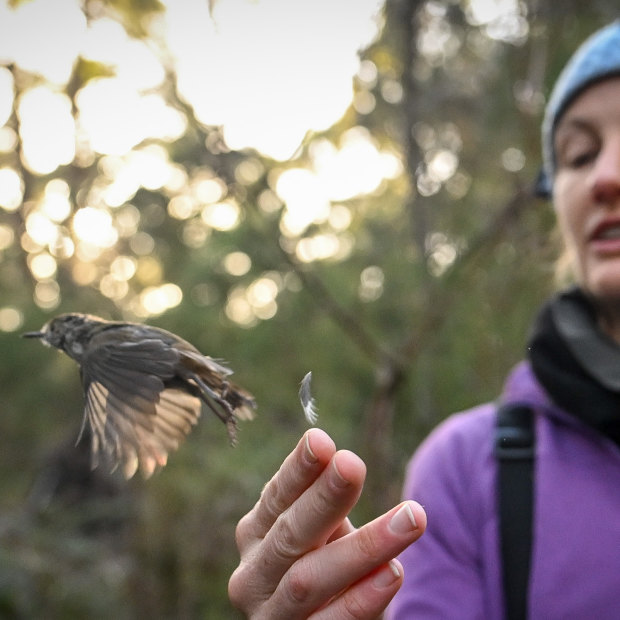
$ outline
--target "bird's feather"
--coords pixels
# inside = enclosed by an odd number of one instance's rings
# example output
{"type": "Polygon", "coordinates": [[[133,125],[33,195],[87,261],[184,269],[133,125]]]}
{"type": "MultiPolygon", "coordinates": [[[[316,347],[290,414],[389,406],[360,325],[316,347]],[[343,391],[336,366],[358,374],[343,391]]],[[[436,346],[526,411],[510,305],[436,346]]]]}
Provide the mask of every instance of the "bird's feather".
{"type": "Polygon", "coordinates": [[[312,372],[308,372],[301,381],[299,393],[300,401],[306,418],[309,424],[314,425],[318,419],[318,413],[316,407],[316,403],[311,393],[311,386],[312,372]]]}

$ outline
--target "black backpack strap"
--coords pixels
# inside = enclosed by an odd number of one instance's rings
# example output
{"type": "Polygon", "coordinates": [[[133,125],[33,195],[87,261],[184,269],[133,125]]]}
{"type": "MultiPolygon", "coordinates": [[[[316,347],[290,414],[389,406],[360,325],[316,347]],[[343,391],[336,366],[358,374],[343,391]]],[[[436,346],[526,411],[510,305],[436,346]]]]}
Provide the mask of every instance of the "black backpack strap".
{"type": "Polygon", "coordinates": [[[498,407],[495,443],[495,455],[498,460],[498,498],[501,552],[506,616],[507,620],[525,620],[527,616],[527,601],[532,539],[533,501],[533,470],[535,450],[535,440],[533,412],[530,406],[522,403],[505,403],[498,407]]]}

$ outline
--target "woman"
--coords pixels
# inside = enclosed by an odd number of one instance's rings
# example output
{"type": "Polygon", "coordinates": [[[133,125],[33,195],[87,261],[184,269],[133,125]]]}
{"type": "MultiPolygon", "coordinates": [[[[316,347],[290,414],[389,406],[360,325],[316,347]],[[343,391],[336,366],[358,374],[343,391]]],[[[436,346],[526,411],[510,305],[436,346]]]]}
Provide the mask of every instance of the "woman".
{"type": "MultiPolygon", "coordinates": [[[[543,125],[544,187],[553,197],[558,223],[578,286],[553,298],[541,311],[528,344],[528,357],[509,375],[501,401],[523,403],[534,413],[536,437],[533,531],[528,607],[531,618],[620,618],[618,591],[620,564],[620,22],[615,22],[586,41],[564,69],[549,100],[543,125]]],[[[488,404],[449,418],[431,434],[414,456],[408,468],[404,496],[419,500],[428,512],[429,528],[416,544],[426,527],[426,513],[419,504],[410,499],[356,531],[346,517],[361,492],[365,469],[360,459],[348,451],[337,451],[332,441],[320,430],[309,430],[264,490],[256,506],[238,524],[237,539],[242,561],[228,584],[232,602],[252,618],[376,618],[399,590],[388,612],[390,618],[503,618],[504,610],[497,503],[497,465],[493,449],[497,405],[488,404]]]]}

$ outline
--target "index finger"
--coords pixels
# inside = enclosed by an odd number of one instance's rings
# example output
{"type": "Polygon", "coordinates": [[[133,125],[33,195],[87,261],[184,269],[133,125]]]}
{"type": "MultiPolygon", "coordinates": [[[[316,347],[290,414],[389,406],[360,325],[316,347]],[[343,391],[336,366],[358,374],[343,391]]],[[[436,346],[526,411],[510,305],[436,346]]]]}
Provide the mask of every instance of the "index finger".
{"type": "Polygon", "coordinates": [[[265,486],[257,503],[249,514],[239,523],[238,532],[238,537],[264,538],[279,516],[284,512],[314,483],[336,452],[336,447],[332,439],[323,431],[317,428],[308,430],[298,443],[296,447],[285,460],[278,471],[265,486]]]}

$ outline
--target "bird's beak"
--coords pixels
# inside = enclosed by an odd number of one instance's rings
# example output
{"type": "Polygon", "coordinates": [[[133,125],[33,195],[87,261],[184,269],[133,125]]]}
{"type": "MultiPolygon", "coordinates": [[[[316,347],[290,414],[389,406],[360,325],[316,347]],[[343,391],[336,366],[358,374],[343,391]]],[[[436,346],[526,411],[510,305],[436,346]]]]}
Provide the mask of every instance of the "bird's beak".
{"type": "Polygon", "coordinates": [[[26,338],[43,338],[45,334],[43,334],[45,333],[40,331],[38,332],[27,332],[22,334],[21,337],[26,338]]]}

